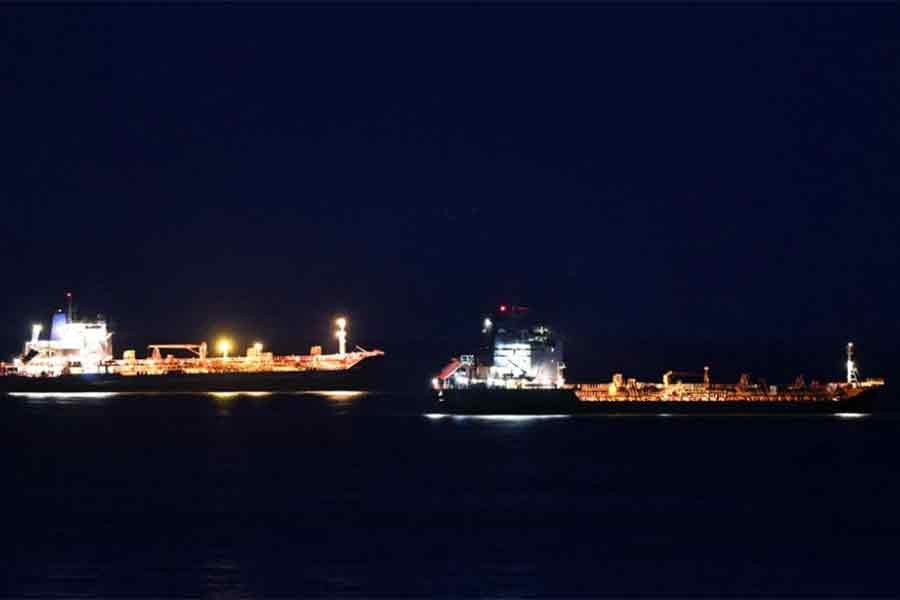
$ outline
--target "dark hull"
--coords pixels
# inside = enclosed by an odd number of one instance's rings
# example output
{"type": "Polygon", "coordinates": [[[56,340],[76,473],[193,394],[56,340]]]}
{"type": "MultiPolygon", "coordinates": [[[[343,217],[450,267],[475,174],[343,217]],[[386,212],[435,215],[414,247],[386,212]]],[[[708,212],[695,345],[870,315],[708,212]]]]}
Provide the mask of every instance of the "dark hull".
{"type": "Polygon", "coordinates": [[[279,373],[239,373],[188,375],[184,374],[132,376],[106,375],[78,375],[49,378],[0,377],[0,393],[67,393],[100,392],[123,393],[237,391],[279,391],[344,390],[367,390],[378,389],[382,384],[381,369],[376,365],[364,363],[345,371],[314,371],[279,373]]]}
{"type": "Polygon", "coordinates": [[[818,401],[788,402],[745,402],[735,401],[699,402],[678,401],[584,402],[578,400],[573,390],[513,390],[478,388],[461,390],[443,390],[434,405],[434,412],[449,414],[466,415],[504,414],[508,415],[577,414],[731,414],[758,413],[867,413],[891,408],[882,405],[877,401],[881,395],[878,389],[868,390],[852,398],[836,401],[829,399],[818,401]]]}

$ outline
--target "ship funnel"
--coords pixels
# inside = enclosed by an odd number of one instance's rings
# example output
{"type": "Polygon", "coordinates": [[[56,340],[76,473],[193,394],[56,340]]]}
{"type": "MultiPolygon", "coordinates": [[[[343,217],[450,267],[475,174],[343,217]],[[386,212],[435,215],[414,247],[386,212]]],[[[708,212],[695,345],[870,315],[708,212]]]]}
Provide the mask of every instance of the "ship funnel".
{"type": "Polygon", "coordinates": [[[67,315],[60,310],[60,311],[54,314],[51,322],[50,339],[56,341],[62,340],[64,338],[67,327],[68,320],[67,319],[67,315]]]}

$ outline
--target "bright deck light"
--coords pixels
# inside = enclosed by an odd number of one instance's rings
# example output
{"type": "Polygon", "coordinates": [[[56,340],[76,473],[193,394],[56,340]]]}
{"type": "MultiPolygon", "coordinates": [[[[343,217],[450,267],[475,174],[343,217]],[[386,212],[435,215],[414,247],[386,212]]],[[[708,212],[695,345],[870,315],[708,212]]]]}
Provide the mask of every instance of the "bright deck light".
{"type": "Polygon", "coordinates": [[[226,338],[223,338],[218,341],[217,346],[218,351],[222,354],[223,358],[227,358],[229,353],[232,348],[232,341],[226,338]]]}

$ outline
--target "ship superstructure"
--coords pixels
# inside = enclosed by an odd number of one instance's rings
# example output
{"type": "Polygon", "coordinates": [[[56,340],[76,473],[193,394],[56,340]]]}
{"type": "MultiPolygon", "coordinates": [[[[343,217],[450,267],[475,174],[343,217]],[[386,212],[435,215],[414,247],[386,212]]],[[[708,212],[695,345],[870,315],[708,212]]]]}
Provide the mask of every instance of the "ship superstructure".
{"type": "Polygon", "coordinates": [[[501,305],[495,313],[484,318],[482,329],[483,342],[480,352],[452,359],[432,382],[435,388],[465,388],[472,387],[550,389],[562,388],[565,384],[563,352],[562,343],[552,330],[541,322],[533,319],[527,307],[501,305]]]}
{"type": "Polygon", "coordinates": [[[32,325],[32,338],[25,342],[22,354],[14,359],[12,365],[6,366],[5,371],[32,377],[52,377],[68,374],[93,374],[103,372],[109,362],[113,359],[112,340],[112,333],[108,331],[107,324],[100,316],[95,320],[74,320],[70,293],[67,293],[68,309],[65,313],[61,308],[52,317],[48,340],[39,338],[44,328],[41,324],[32,325]]]}

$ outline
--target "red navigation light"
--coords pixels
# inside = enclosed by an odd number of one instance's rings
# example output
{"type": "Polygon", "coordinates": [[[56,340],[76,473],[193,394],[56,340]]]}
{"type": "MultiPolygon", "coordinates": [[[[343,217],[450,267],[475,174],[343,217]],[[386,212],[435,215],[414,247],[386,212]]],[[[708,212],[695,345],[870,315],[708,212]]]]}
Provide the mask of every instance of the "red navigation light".
{"type": "Polygon", "coordinates": [[[500,307],[499,307],[501,312],[505,312],[507,310],[507,306],[505,305],[500,305],[500,307]]]}

